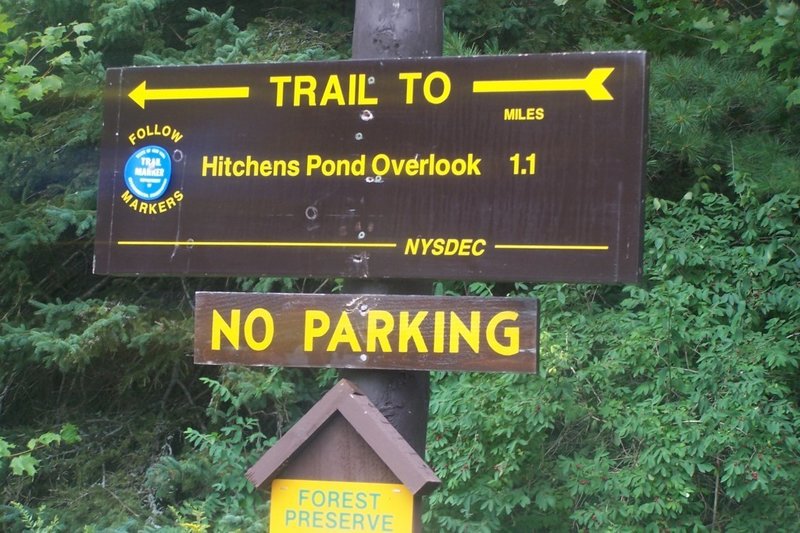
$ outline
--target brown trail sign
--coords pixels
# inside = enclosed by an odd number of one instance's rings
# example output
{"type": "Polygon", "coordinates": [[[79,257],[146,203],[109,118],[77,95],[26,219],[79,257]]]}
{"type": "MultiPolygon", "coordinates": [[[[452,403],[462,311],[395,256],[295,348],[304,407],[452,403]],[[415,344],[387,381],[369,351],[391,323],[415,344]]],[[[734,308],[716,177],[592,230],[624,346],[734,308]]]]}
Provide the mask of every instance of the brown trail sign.
{"type": "Polygon", "coordinates": [[[376,369],[536,372],[539,340],[537,300],[532,298],[494,298],[379,295],[336,295],[197,292],[196,296],[195,319],[195,362],[205,364],[227,364],[376,369]]]}
{"type": "Polygon", "coordinates": [[[642,51],[488,57],[360,60],[307,63],[160,67],[109,69],[107,79],[94,272],[123,274],[339,276],[353,278],[402,278],[609,282],[636,282],[640,277],[646,88],[646,56],[642,51]]]}

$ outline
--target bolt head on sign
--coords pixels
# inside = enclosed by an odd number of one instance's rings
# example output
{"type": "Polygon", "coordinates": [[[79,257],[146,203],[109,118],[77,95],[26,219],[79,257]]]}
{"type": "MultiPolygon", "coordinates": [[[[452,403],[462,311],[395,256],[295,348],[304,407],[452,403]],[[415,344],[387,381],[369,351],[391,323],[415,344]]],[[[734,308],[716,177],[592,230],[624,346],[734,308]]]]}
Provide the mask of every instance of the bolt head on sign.
{"type": "Polygon", "coordinates": [[[647,59],[643,52],[596,53],[336,61],[305,63],[109,68],[104,99],[104,121],[94,271],[99,274],[308,276],[313,277],[464,279],[625,283],[640,280],[647,92],[647,59]]]}

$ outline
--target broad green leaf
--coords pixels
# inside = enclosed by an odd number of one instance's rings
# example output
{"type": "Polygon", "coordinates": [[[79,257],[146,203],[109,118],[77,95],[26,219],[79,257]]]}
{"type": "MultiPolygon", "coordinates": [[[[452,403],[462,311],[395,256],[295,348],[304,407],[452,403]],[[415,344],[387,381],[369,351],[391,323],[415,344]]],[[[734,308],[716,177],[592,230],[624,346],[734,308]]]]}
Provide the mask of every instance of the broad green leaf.
{"type": "Polygon", "coordinates": [[[779,26],[786,26],[792,22],[796,16],[798,11],[798,5],[794,2],[783,2],[778,5],[775,20],[779,26]]]}
{"type": "Polygon", "coordinates": [[[543,511],[554,508],[556,504],[556,499],[551,490],[544,489],[537,492],[535,499],[536,506],[543,511]]]}
{"type": "Polygon", "coordinates": [[[62,66],[71,65],[73,62],[73,58],[70,52],[64,52],[49,61],[50,64],[56,66],[62,66]]]}
{"type": "Polygon", "coordinates": [[[19,76],[20,80],[27,80],[32,78],[36,75],[37,71],[36,67],[32,65],[21,65],[10,70],[18,76],[19,76]]]}
{"type": "Polygon", "coordinates": [[[79,35],[75,40],[76,45],[80,48],[82,49],[86,47],[86,43],[87,43],[93,40],[93,37],[89,35],[79,35]]]}
{"type": "Polygon", "coordinates": [[[41,86],[44,93],[48,93],[60,90],[64,84],[63,78],[55,75],[49,75],[42,78],[39,82],[41,86]]]}
{"type": "Polygon", "coordinates": [[[772,35],[758,40],[749,47],[750,52],[759,52],[764,57],[769,56],[774,45],[780,42],[780,36],[772,35]]]}
{"type": "Polygon", "coordinates": [[[715,23],[707,17],[704,17],[700,19],[693,22],[692,26],[696,29],[705,32],[712,30],[715,26],[715,23]]]}
{"type": "Polygon", "coordinates": [[[42,99],[44,92],[41,82],[37,82],[29,85],[23,92],[26,98],[30,101],[37,101],[42,99]]]}
{"type": "Polygon", "coordinates": [[[48,446],[53,443],[58,444],[61,442],[61,435],[51,432],[47,432],[39,436],[38,440],[41,445],[48,446]]]}
{"type": "Polygon", "coordinates": [[[23,454],[12,459],[10,463],[10,467],[13,474],[19,476],[26,474],[31,477],[35,476],[37,466],[40,462],[30,454],[23,454]]]}
{"type": "Polygon", "coordinates": [[[73,24],[73,30],[76,34],[81,35],[88,32],[92,31],[94,27],[92,23],[86,22],[81,23],[73,24]]]}
{"type": "Polygon", "coordinates": [[[67,423],[62,427],[60,432],[60,436],[64,444],[73,444],[78,442],[82,439],[79,434],[78,429],[75,425],[67,423]]]}
{"type": "Polygon", "coordinates": [[[64,36],[67,30],[66,26],[59,24],[60,25],[47,27],[44,31],[44,36],[51,37],[55,40],[59,39],[64,36]]]}
{"type": "Polygon", "coordinates": [[[0,34],[8,34],[8,31],[14,27],[15,25],[8,17],[5,13],[0,13],[0,34]]]}
{"type": "Polygon", "coordinates": [[[800,87],[791,92],[787,98],[787,107],[792,107],[796,105],[800,105],[800,87]]]}
{"type": "Polygon", "coordinates": [[[14,445],[7,442],[4,439],[0,438],[0,458],[7,457],[11,454],[11,449],[13,449],[14,445]]]}
{"type": "Polygon", "coordinates": [[[714,466],[712,464],[706,463],[700,462],[702,463],[697,463],[696,468],[701,472],[706,473],[710,472],[714,470],[714,466]]]}
{"type": "Polygon", "coordinates": [[[28,44],[25,40],[20,38],[10,42],[5,46],[14,53],[21,56],[27,52],[28,48],[28,44]]]}

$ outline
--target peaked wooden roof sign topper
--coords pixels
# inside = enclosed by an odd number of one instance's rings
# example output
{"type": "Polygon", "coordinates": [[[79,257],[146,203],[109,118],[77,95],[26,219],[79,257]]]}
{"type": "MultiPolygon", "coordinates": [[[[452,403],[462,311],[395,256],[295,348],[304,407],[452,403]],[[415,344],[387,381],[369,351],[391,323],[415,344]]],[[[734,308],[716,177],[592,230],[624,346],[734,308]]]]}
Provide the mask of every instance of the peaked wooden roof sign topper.
{"type": "Polygon", "coordinates": [[[355,385],[343,378],[269,450],[245,474],[256,487],[269,488],[271,498],[269,529],[272,533],[307,533],[311,531],[418,533],[422,531],[420,499],[441,483],[437,476],[393,426],[355,385]]]}
{"type": "Polygon", "coordinates": [[[270,449],[247,471],[246,476],[256,487],[262,488],[281,474],[281,478],[308,479],[351,482],[399,482],[415,496],[430,493],[441,484],[439,478],[365,395],[350,381],[342,379],[327,393],[270,449]],[[342,457],[331,457],[331,450],[342,457]],[[341,434],[344,427],[344,440],[335,434],[341,434]],[[361,438],[354,439],[353,434],[361,438]]]}

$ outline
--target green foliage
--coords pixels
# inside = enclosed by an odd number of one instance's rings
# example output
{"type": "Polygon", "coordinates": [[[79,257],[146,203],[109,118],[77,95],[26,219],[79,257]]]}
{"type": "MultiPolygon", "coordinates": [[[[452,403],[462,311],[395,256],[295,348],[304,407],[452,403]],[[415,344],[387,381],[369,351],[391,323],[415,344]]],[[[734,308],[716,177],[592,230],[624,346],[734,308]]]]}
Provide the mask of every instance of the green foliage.
{"type": "Polygon", "coordinates": [[[212,430],[185,429],[185,439],[195,450],[181,459],[165,455],[147,471],[145,484],[161,505],[167,505],[174,516],[175,521],[192,530],[211,528],[215,531],[263,531],[268,513],[264,508],[263,499],[244,475],[246,471],[292,422],[302,414],[301,406],[310,406],[317,394],[307,394],[317,389],[312,382],[303,379],[303,374],[280,369],[271,369],[265,372],[232,367],[224,372],[223,381],[201,378],[212,392],[212,399],[206,411],[212,430]],[[305,381],[305,391],[299,387],[305,381]]]}
{"type": "Polygon", "coordinates": [[[154,15],[161,6],[168,3],[168,0],[116,0],[109,2],[92,2],[92,17],[97,20],[100,31],[100,37],[104,43],[127,42],[137,42],[142,33],[142,29],[148,29],[156,24],[154,15]]]}
{"type": "Polygon", "coordinates": [[[451,0],[446,2],[444,10],[446,25],[453,31],[461,34],[469,45],[481,50],[524,52],[537,52],[560,51],[574,49],[578,40],[598,34],[597,18],[603,10],[604,3],[593,0],[575,5],[562,2],[519,2],[507,0],[451,0]]]}
{"type": "Polygon", "coordinates": [[[33,31],[15,35],[16,25],[0,10],[0,68],[4,74],[3,82],[0,86],[0,119],[10,125],[20,126],[33,116],[29,111],[23,110],[23,106],[41,102],[46,97],[57,93],[64,85],[62,73],[76,61],[81,59],[91,39],[92,23],[72,23],[68,25],[51,26],[41,31],[33,31]],[[72,52],[69,48],[74,48],[78,53],[72,52]]]}
{"type": "Polygon", "coordinates": [[[792,524],[800,505],[796,498],[800,476],[800,420],[797,416],[800,306],[800,196],[779,193],[763,201],[755,194],[749,179],[738,174],[731,177],[734,187],[731,198],[717,193],[689,194],[679,202],[653,200],[645,243],[647,283],[641,287],[610,288],[557,286],[535,287],[528,291],[542,300],[542,378],[472,375],[438,376],[432,401],[430,457],[447,486],[430,498],[429,522],[438,530],[526,531],[530,524],[556,529],[565,524],[592,530],[675,530],[705,528],[745,531],[762,530],[766,524],[792,524]]]}
{"type": "Polygon", "coordinates": [[[16,452],[12,451],[17,447],[0,437],[0,475],[8,468],[12,475],[19,476],[26,475],[32,477],[36,474],[37,465],[41,462],[33,454],[52,445],[75,444],[81,440],[76,427],[71,424],[64,424],[59,433],[47,432],[33,438],[29,439],[24,450],[16,452]]]}
{"type": "Polygon", "coordinates": [[[711,50],[749,67],[754,59],[765,74],[775,75],[783,90],[784,103],[790,107],[800,100],[800,46],[798,38],[800,27],[797,2],[778,0],[761,2],[674,0],[655,2],[640,0],[629,2],[608,2],[604,0],[581,2],[565,0],[527,4],[506,0],[479,1],[475,0],[452,0],[446,4],[445,13],[448,26],[464,36],[466,43],[479,49],[508,50],[516,52],[560,51],[590,48],[622,49],[640,48],[657,55],[677,54],[688,55],[702,54],[711,50]]]}
{"type": "Polygon", "coordinates": [[[165,49],[163,56],[154,55],[151,49],[147,55],[136,55],[135,60],[138,64],[193,63],[217,63],[244,62],[249,48],[249,44],[254,36],[250,33],[241,32],[233,17],[234,8],[230,7],[221,15],[211,12],[205,8],[197,9],[190,8],[186,20],[193,24],[182,44],[189,49],[185,52],[172,49],[165,49]]]}
{"type": "MultiPolygon", "coordinates": [[[[159,507],[154,504],[147,508],[140,499],[142,480],[148,464],[166,454],[158,452],[166,431],[163,420],[147,419],[146,430],[133,432],[124,418],[144,419],[134,411],[172,405],[177,396],[184,401],[170,417],[173,432],[184,428],[198,411],[192,407],[203,389],[193,383],[196,374],[185,356],[191,349],[191,284],[178,280],[113,280],[90,276],[100,128],[100,101],[105,59],[118,60],[117,44],[151,26],[150,14],[162,4],[92,2],[103,15],[96,24],[52,23],[41,31],[38,20],[74,20],[86,15],[85,4],[33,1],[4,6],[0,24],[4,76],[0,80],[0,91],[19,100],[0,137],[0,314],[0,414],[4,428],[0,468],[2,501],[17,500],[25,504],[28,514],[0,505],[0,529],[14,531],[56,524],[63,530],[79,530],[84,524],[140,530],[146,515],[159,507]],[[31,427],[31,418],[54,423],[71,415],[82,428],[87,441],[67,452],[42,454],[38,446],[50,442],[53,434],[31,427]],[[25,450],[16,443],[35,442],[33,450],[25,450]],[[136,17],[116,9],[138,10],[136,17]],[[44,499],[53,504],[43,507],[36,503],[44,499]],[[46,89],[38,96],[36,82],[46,89]],[[105,53],[88,50],[94,44],[105,53]]],[[[215,54],[218,46],[208,46],[214,20],[197,16],[197,31],[183,39],[204,54],[215,54]]],[[[161,26],[154,23],[143,43],[164,43],[161,26]]],[[[207,282],[205,287],[222,287],[224,283],[207,282]]]]}
{"type": "Polygon", "coordinates": [[[653,63],[651,74],[650,145],[648,172],[655,195],[676,199],[689,190],[698,193],[727,187],[727,174],[736,170],[751,175],[758,191],[800,191],[800,152],[787,139],[800,139],[800,130],[791,117],[793,112],[785,110],[785,90],[764,72],[744,70],[724,61],[713,61],[706,57],[687,58],[674,56],[653,63]]]}
{"type": "Polygon", "coordinates": [[[766,2],[766,6],[761,15],[756,17],[746,15],[731,20],[717,31],[713,46],[725,55],[734,52],[738,55],[752,54],[759,59],[758,66],[777,76],[790,91],[786,101],[788,106],[800,104],[800,26],[800,8],[797,2],[771,0],[766,2]]]}
{"type": "Polygon", "coordinates": [[[47,533],[59,531],[59,521],[56,516],[47,522],[40,516],[37,516],[23,505],[18,502],[11,502],[10,506],[16,510],[19,516],[19,520],[22,526],[28,531],[39,533],[47,533]]]}
{"type": "Polygon", "coordinates": [[[246,30],[242,30],[235,24],[234,7],[229,7],[221,16],[204,8],[197,10],[190,7],[186,20],[191,23],[187,38],[181,42],[181,49],[166,47],[160,50],[148,50],[147,54],[135,55],[135,63],[142,65],[199,63],[197,64],[270,61],[294,61],[332,59],[341,58],[322,38],[302,25],[281,20],[260,17],[252,20],[246,30]]]}

